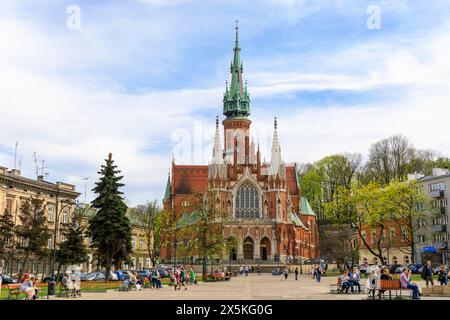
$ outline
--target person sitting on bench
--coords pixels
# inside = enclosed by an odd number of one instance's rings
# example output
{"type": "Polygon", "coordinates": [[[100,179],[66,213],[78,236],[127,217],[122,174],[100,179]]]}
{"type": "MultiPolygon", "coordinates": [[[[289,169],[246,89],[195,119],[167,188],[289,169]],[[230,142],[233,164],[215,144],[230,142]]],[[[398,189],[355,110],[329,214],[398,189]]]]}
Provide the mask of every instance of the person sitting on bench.
{"type": "Polygon", "coordinates": [[[345,293],[348,293],[348,291],[351,286],[350,280],[349,273],[348,271],[344,271],[344,272],[341,276],[341,293],[343,293],[345,289],[345,293]]]}
{"type": "Polygon", "coordinates": [[[400,278],[401,287],[404,288],[411,289],[413,294],[413,298],[414,300],[418,300],[420,299],[419,294],[419,289],[418,285],[410,280],[410,271],[408,268],[404,268],[400,278]]]}
{"type": "Polygon", "coordinates": [[[360,280],[361,282],[361,277],[359,269],[355,267],[353,270],[353,273],[350,274],[351,283],[351,290],[352,294],[354,291],[354,287],[355,285],[358,289],[358,293],[361,293],[361,287],[360,280]]]}

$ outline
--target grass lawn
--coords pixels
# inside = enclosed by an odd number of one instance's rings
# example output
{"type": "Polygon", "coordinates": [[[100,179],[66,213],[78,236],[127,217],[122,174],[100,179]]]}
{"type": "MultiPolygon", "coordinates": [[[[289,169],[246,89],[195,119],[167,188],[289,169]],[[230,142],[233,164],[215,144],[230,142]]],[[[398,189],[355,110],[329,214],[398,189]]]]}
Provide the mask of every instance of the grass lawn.
{"type": "MultiPolygon", "coordinates": [[[[104,283],[100,282],[92,284],[91,285],[90,283],[88,287],[81,288],[81,291],[84,292],[100,291],[104,291],[112,289],[118,289],[122,284],[122,282],[118,281],[114,282],[116,283],[108,283],[106,287],[104,283]]],[[[7,299],[8,297],[8,289],[6,288],[2,288],[1,292],[0,299],[7,299]]],[[[46,297],[47,295],[47,287],[44,287],[39,290],[38,295],[40,297],[46,297]]],[[[22,294],[19,299],[24,297],[24,294],[22,294]]],[[[15,296],[13,296],[12,299],[15,299],[15,296]]],[[[58,292],[58,289],[55,291],[58,292]]]]}

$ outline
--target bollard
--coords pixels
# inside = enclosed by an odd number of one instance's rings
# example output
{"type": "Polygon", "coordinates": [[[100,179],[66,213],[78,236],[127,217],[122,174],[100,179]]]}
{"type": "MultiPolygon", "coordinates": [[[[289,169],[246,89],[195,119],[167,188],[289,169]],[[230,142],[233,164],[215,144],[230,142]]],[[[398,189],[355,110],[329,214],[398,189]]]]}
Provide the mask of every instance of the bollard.
{"type": "Polygon", "coordinates": [[[49,297],[51,294],[52,296],[56,294],[56,282],[53,276],[48,282],[48,293],[49,297]]]}

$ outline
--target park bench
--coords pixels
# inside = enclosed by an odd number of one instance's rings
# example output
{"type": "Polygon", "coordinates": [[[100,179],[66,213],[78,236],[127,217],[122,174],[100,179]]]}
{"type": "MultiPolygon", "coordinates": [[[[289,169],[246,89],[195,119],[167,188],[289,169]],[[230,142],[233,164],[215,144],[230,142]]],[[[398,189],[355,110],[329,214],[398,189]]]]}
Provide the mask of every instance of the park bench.
{"type": "MultiPolygon", "coordinates": [[[[10,298],[15,295],[17,300],[21,294],[27,295],[25,293],[20,290],[21,284],[19,283],[15,283],[13,284],[6,284],[8,291],[8,299],[12,299],[10,298]]],[[[36,284],[37,289],[39,289],[42,287],[38,284],[36,284]]]]}
{"type": "MultiPolygon", "coordinates": [[[[392,300],[392,294],[394,291],[396,299],[398,297],[403,298],[401,297],[412,297],[412,290],[406,288],[402,288],[400,280],[395,279],[393,280],[379,280],[379,285],[377,289],[379,293],[378,295],[380,299],[385,297],[386,292],[388,292],[389,298],[389,300],[392,300]],[[405,292],[403,291],[408,291],[408,295],[404,296],[402,296],[402,292],[405,292]]],[[[375,299],[375,292],[374,290],[372,297],[372,299],[375,299]]]]}
{"type": "Polygon", "coordinates": [[[335,284],[330,284],[330,292],[333,293],[339,293],[341,289],[342,285],[342,280],[339,276],[337,279],[337,283],[335,284]]]}
{"type": "MultiPolygon", "coordinates": [[[[340,293],[342,288],[342,280],[339,276],[337,279],[337,283],[335,284],[330,284],[330,292],[333,293],[340,293]]],[[[364,284],[360,284],[361,288],[361,293],[364,293],[366,288],[364,284]]],[[[357,292],[356,287],[354,287],[354,292],[352,292],[356,294],[358,293],[359,295],[359,292],[357,292]]],[[[348,289],[351,290],[351,289],[352,288],[348,289]]]]}
{"type": "Polygon", "coordinates": [[[7,284],[8,294],[8,299],[11,299],[12,296],[16,296],[16,299],[18,299],[21,293],[20,288],[21,284],[7,284]]]}
{"type": "Polygon", "coordinates": [[[225,275],[224,274],[219,272],[220,273],[212,273],[207,275],[206,278],[207,280],[214,281],[225,281],[226,279],[225,275]]]}

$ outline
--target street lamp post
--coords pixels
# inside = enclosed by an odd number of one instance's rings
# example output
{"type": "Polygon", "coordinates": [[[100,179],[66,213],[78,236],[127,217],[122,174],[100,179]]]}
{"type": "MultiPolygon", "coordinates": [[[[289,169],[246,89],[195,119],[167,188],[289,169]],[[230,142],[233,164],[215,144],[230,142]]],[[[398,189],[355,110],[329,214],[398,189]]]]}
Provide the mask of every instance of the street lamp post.
{"type": "Polygon", "coordinates": [[[77,202],[73,201],[62,201],[62,203],[64,202],[65,203],[64,207],[63,205],[59,211],[59,189],[57,190],[56,201],[56,210],[55,225],[53,237],[53,251],[51,267],[51,276],[54,277],[55,275],[56,254],[56,247],[57,237],[59,225],[59,218],[64,209],[71,205],[73,205],[79,208],[79,204],[77,202]]]}
{"type": "MultiPolygon", "coordinates": [[[[81,208],[77,202],[73,201],[61,201],[66,203],[61,208],[59,211],[59,189],[57,189],[56,198],[56,205],[55,212],[56,210],[55,225],[53,237],[53,250],[51,266],[51,278],[55,279],[55,275],[56,253],[56,243],[59,224],[59,217],[65,208],[71,205],[73,205],[77,207],[77,208],[81,208]]],[[[74,219],[72,222],[72,226],[73,228],[77,228],[78,227],[78,223],[74,219]]],[[[49,292],[47,289],[47,299],[49,299],[49,292]]]]}
{"type": "Polygon", "coordinates": [[[174,272],[175,274],[176,266],[176,257],[177,241],[177,231],[179,230],[179,226],[177,225],[175,229],[174,240],[174,272]]]}

